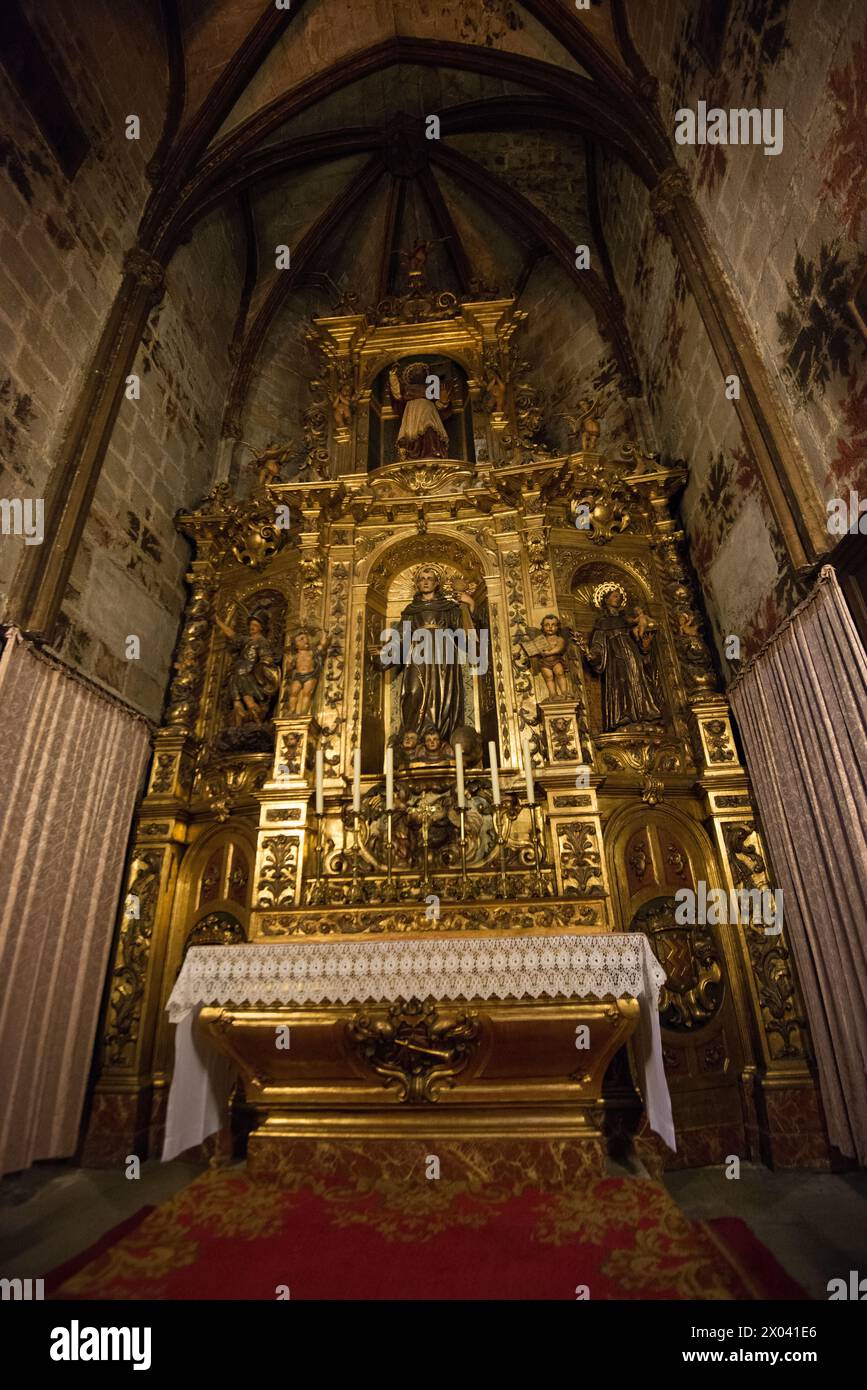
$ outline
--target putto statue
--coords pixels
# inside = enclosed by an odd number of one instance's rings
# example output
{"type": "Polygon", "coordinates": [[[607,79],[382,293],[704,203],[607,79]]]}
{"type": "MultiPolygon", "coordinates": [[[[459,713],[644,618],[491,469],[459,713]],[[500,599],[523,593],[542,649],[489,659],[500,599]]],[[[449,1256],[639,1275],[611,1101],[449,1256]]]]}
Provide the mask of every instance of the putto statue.
{"type": "Polygon", "coordinates": [[[604,732],[613,732],[624,725],[660,721],[663,717],[663,702],[653,650],[655,629],[648,615],[638,605],[628,609],[628,597],[622,585],[614,580],[598,584],[594,592],[594,602],[601,612],[588,644],[582,636],[577,639],[578,645],[590,669],[599,674],[602,680],[602,715],[604,732]]]}
{"type": "Polygon", "coordinates": [[[261,725],[265,723],[280,682],[280,663],[273,646],[266,634],[265,618],[263,614],[245,614],[247,631],[243,636],[215,616],[215,621],[234,648],[234,656],[230,667],[227,689],[232,705],[232,725],[237,728],[246,724],[261,725]]]}
{"type": "Polygon", "coordinates": [[[398,363],[393,364],[389,372],[389,389],[395,409],[400,412],[401,420],[397,443],[399,459],[443,458],[449,455],[449,438],[441,420],[450,413],[452,388],[449,382],[442,382],[438,399],[429,399],[427,392],[428,367],[423,361],[408,364],[402,373],[398,363]]]}
{"type": "Polygon", "coordinates": [[[546,685],[548,698],[566,698],[573,692],[568,669],[568,646],[572,633],[567,629],[565,633],[560,619],[555,613],[543,616],[541,632],[523,640],[520,644],[528,656],[537,660],[546,685]]]}
{"type": "Polygon", "coordinates": [[[302,628],[293,635],[287,660],[287,668],[290,675],[285,712],[291,716],[304,716],[310,712],[318,684],[328,645],[328,637],[324,633],[318,642],[314,644],[311,633],[302,628]]]}

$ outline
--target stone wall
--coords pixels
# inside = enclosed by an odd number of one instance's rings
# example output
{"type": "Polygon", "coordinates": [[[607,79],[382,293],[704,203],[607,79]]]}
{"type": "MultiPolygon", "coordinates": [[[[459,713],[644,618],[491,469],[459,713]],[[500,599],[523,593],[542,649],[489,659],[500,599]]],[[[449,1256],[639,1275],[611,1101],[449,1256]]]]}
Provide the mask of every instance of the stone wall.
{"type": "MultiPolygon", "coordinates": [[[[660,110],[673,137],[676,110],[706,101],[709,106],[783,109],[783,152],[767,157],[760,146],[675,146],[717,243],[723,267],[745,307],[771,377],[822,497],[847,496],[850,487],[867,493],[867,349],[845,304],[867,243],[867,130],[863,117],[867,75],[867,23],[862,6],[843,0],[779,0],[774,6],[734,0],[720,69],[713,73],[695,46],[696,6],[686,0],[663,3],[629,8],[635,44],[660,84],[660,110]]],[[[778,626],[797,594],[757,471],[694,304],[665,240],[655,228],[644,189],[621,164],[606,164],[601,179],[606,234],[644,373],[647,392],[661,446],[688,459],[693,471],[683,510],[696,567],[706,589],[716,635],[737,633],[747,654],[778,626]]]]}
{"type": "MultiPolygon", "coordinates": [[[[166,98],[167,70],[158,4],[131,0],[87,0],[87,24],[82,23],[81,8],[60,0],[34,0],[22,6],[91,146],[76,174],[69,180],[5,69],[0,65],[0,424],[0,498],[42,497],[52,460],[66,428],[99,334],[119,285],[124,254],[132,243],[150,187],[144,171],[161,135],[166,98]],[[141,139],[127,140],[124,121],[130,113],[141,117],[141,139]]],[[[0,610],[22,554],[22,538],[0,536],[0,610]]]]}
{"type": "Polygon", "coordinates": [[[565,451],[568,447],[568,422],[563,416],[577,413],[578,400],[601,395],[605,403],[600,444],[603,449],[615,448],[635,435],[629,407],[624,395],[620,374],[610,348],[600,333],[593,311],[574,283],[561,267],[548,258],[534,269],[519,300],[519,308],[528,312],[527,326],[515,339],[519,354],[530,363],[529,380],[545,397],[547,437],[552,448],[565,451]]]}
{"type": "Polygon", "coordinates": [[[133,369],[140,381],[140,399],[123,400],[70,580],[62,615],[62,651],[87,671],[104,680],[154,717],[159,717],[185,594],[183,581],[191,549],[174,525],[176,511],[197,504],[209,489],[215,471],[221,423],[230,370],[229,346],[243,280],[243,242],[240,221],[216,212],[197,226],[192,240],[177,251],[168,268],[166,297],[151,316],[133,369]],[[125,641],[130,634],[141,638],[140,659],[127,660],[125,641]]]}

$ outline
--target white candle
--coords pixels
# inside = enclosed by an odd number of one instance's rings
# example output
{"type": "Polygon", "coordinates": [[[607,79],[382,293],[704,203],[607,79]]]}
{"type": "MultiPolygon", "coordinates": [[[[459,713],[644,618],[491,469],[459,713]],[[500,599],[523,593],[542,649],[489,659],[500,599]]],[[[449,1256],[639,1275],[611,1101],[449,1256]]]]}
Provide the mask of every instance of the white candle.
{"type": "Polygon", "coordinates": [[[456,770],[457,782],[457,800],[459,809],[465,809],[465,804],[464,770],[463,761],[463,748],[461,744],[456,744],[455,749],[456,770]]]}
{"type": "Polygon", "coordinates": [[[317,747],[315,758],[315,808],[317,816],[323,814],[324,806],[323,786],[324,768],[324,754],[323,749],[317,747]]]}
{"type": "Polygon", "coordinates": [[[360,783],[361,773],[361,752],[360,748],[355,748],[353,755],[353,812],[359,815],[361,808],[361,787],[360,783]]]}
{"type": "Polygon", "coordinates": [[[532,804],[535,800],[532,759],[530,747],[530,737],[526,733],[523,737],[524,770],[528,804],[532,804]]]}
{"type": "Polygon", "coordinates": [[[498,807],[501,803],[501,797],[498,770],[497,751],[495,742],[491,741],[489,744],[489,757],[491,774],[493,803],[498,807]]]}
{"type": "Polygon", "coordinates": [[[394,763],[394,752],[393,748],[390,744],[386,749],[385,758],[386,796],[386,811],[393,811],[394,791],[393,783],[394,763]]]}

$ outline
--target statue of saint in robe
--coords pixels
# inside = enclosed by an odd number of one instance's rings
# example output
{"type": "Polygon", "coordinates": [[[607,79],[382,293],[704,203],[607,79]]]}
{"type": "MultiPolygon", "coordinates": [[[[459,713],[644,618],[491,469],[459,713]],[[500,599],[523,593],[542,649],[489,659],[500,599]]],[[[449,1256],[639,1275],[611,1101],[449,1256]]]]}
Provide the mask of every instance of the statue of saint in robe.
{"type": "Polygon", "coordinates": [[[601,614],[591,635],[589,646],[583,637],[577,641],[588,666],[602,679],[602,722],[604,732],[613,732],[624,725],[660,721],[663,717],[661,696],[652,648],[654,632],[647,614],[639,609],[627,612],[627,594],[617,582],[598,586],[597,599],[601,614]]]}
{"type": "Polygon", "coordinates": [[[441,383],[439,399],[428,399],[427,392],[428,367],[423,363],[410,363],[401,374],[397,363],[389,370],[389,389],[395,409],[402,415],[397,441],[399,459],[443,458],[448,456],[449,440],[441,418],[449,414],[451,403],[451,387],[449,383],[441,383]]]}
{"type": "MultiPolygon", "coordinates": [[[[466,628],[464,604],[443,595],[439,571],[431,566],[423,566],[415,573],[416,593],[401,613],[401,638],[425,629],[430,632],[431,640],[424,644],[400,643],[407,649],[397,662],[391,654],[387,664],[399,664],[402,668],[400,695],[400,715],[399,736],[411,730],[420,736],[435,729],[443,743],[448,744],[455,729],[464,724],[463,666],[455,659],[454,643],[444,636],[437,640],[436,629],[447,629],[451,634],[466,628]],[[427,659],[418,661],[420,654],[427,659]]],[[[388,649],[396,651],[399,644],[395,641],[388,649]]],[[[379,654],[384,662],[385,646],[379,654]]]]}
{"type": "Polygon", "coordinates": [[[229,627],[215,614],[217,625],[229,640],[234,652],[228,674],[227,689],[232,705],[232,723],[236,728],[248,724],[262,725],[265,720],[280,683],[280,662],[273,645],[266,635],[263,617],[254,614],[247,617],[247,634],[241,634],[229,627]]]}

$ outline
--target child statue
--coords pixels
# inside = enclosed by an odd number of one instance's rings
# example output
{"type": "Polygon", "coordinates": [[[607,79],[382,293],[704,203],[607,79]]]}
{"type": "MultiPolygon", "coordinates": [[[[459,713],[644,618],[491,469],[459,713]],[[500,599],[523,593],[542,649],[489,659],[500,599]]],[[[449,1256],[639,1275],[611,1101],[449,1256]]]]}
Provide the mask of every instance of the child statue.
{"type": "Polygon", "coordinates": [[[556,614],[546,614],[542,620],[541,634],[521,644],[528,655],[537,659],[546,685],[549,698],[568,698],[571,692],[571,684],[568,672],[566,655],[569,639],[563,632],[561,620],[556,614]]]}
{"type": "Polygon", "coordinates": [[[314,645],[308,632],[301,628],[292,638],[291,651],[288,660],[288,668],[291,673],[287,696],[286,710],[288,715],[301,716],[309,714],[318,684],[329,639],[323,634],[320,642],[314,645]]]}

